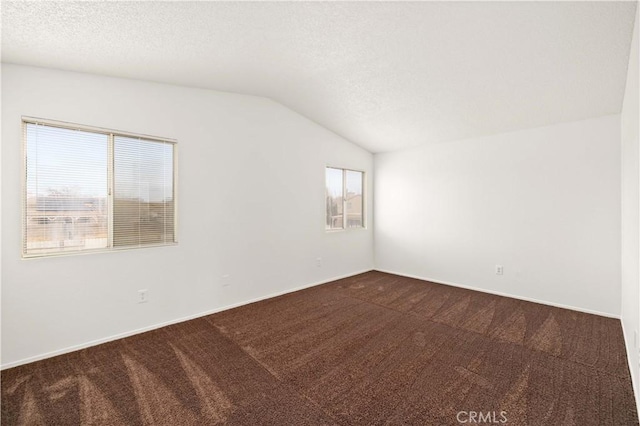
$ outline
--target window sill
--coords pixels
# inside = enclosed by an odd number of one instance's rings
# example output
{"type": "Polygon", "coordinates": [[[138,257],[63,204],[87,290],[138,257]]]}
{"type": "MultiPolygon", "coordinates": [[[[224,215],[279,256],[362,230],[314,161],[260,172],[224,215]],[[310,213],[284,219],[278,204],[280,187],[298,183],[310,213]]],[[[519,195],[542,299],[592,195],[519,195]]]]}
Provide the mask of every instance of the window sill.
{"type": "Polygon", "coordinates": [[[168,247],[177,246],[179,242],[172,242],[174,243],[158,244],[112,248],[114,247],[106,248],[79,250],[72,250],[60,252],[40,253],[36,253],[28,254],[22,253],[21,258],[23,260],[50,258],[64,257],[95,254],[102,253],[112,253],[136,250],[150,248],[168,247]]]}
{"type": "Polygon", "coordinates": [[[348,232],[353,231],[357,232],[358,231],[366,230],[369,228],[365,227],[351,227],[353,228],[349,228],[329,229],[325,229],[325,233],[330,234],[335,233],[348,232]]]}

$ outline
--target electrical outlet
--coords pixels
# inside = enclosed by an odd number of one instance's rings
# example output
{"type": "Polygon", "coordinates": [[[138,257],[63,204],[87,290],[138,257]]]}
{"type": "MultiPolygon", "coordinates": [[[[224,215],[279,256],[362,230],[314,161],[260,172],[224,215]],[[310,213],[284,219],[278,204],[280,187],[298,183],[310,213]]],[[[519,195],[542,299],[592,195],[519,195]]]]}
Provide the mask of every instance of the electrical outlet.
{"type": "Polygon", "coordinates": [[[230,279],[231,275],[229,274],[225,274],[221,276],[222,287],[227,287],[231,285],[231,281],[230,279]]]}
{"type": "Polygon", "coordinates": [[[148,302],[148,289],[140,289],[142,290],[138,290],[138,303],[144,303],[148,302]]]}
{"type": "Polygon", "coordinates": [[[496,265],[495,268],[495,274],[498,275],[503,275],[504,271],[503,266],[501,265],[496,265]]]}
{"type": "Polygon", "coordinates": [[[319,257],[317,258],[316,259],[316,266],[318,267],[322,267],[322,259],[323,258],[319,257]]]}

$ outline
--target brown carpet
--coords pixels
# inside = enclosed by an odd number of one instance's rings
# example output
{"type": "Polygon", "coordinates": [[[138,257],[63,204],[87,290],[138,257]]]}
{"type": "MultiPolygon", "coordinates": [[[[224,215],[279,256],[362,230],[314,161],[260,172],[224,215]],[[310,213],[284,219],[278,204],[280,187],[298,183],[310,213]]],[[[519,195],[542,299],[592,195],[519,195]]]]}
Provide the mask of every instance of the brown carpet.
{"type": "Polygon", "coordinates": [[[479,424],[533,425],[638,425],[620,323],[616,320],[377,272],[370,272],[331,283],[2,372],[2,425],[200,425],[223,424],[246,425],[460,425],[459,420],[479,424]]]}

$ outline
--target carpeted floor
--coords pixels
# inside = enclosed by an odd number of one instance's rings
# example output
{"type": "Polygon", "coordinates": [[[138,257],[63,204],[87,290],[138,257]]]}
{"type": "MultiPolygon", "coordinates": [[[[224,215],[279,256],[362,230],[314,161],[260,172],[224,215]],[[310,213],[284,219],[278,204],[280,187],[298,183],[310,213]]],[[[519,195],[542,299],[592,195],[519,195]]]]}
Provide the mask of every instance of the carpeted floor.
{"type": "Polygon", "coordinates": [[[370,272],[331,283],[2,372],[2,425],[203,425],[222,424],[245,425],[451,425],[478,424],[535,425],[638,425],[621,328],[617,320],[376,272],[370,272]]]}

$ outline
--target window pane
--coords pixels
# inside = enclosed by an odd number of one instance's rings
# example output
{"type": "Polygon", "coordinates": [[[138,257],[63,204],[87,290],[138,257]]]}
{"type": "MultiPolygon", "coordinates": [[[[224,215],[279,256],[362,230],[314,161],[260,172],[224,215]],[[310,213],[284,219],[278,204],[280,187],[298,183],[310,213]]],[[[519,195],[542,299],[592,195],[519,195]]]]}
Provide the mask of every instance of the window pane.
{"type": "Polygon", "coordinates": [[[173,144],[126,137],[116,136],[114,140],[114,174],[113,243],[114,247],[135,246],[170,243],[174,242],[174,199],[173,176],[173,144]]]}
{"type": "Polygon", "coordinates": [[[26,123],[26,162],[25,235],[23,250],[25,254],[51,253],[107,247],[108,239],[107,181],[108,135],[26,123]]]}
{"type": "Polygon", "coordinates": [[[347,228],[363,227],[363,173],[361,172],[348,170],[346,172],[346,202],[347,224],[347,228]]]}
{"type": "Polygon", "coordinates": [[[343,188],[343,169],[327,168],[326,171],[326,229],[343,229],[343,204],[342,200],[343,188]]]}

